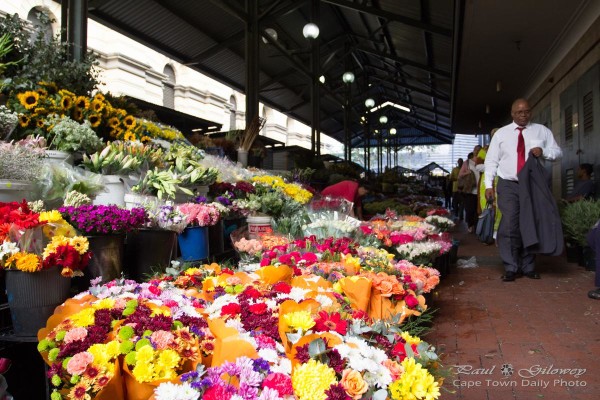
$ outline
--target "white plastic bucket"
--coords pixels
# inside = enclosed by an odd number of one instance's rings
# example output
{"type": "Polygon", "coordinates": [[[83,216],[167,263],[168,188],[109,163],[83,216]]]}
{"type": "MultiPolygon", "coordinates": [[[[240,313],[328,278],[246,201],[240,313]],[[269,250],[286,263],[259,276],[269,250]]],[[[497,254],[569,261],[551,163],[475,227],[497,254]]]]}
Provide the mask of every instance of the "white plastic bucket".
{"type": "Polygon", "coordinates": [[[250,239],[259,239],[261,235],[266,234],[274,232],[271,225],[271,216],[249,216],[247,218],[248,230],[250,239]]]}
{"type": "Polygon", "coordinates": [[[105,186],[105,191],[98,193],[93,201],[93,205],[108,205],[113,204],[121,207],[125,207],[125,187],[123,179],[117,175],[103,175],[102,179],[105,186]]]}
{"type": "Polygon", "coordinates": [[[33,184],[28,182],[20,181],[8,180],[0,179],[0,202],[14,202],[12,201],[21,202],[23,199],[32,200],[32,196],[34,188],[33,184]]]}

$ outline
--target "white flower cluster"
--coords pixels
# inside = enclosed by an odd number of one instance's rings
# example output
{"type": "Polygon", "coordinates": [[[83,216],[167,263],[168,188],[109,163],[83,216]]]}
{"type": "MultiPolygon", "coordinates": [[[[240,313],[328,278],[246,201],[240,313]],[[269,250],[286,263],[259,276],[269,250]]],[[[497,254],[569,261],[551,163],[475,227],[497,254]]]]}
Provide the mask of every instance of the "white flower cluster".
{"type": "Polygon", "coordinates": [[[338,237],[350,236],[360,225],[360,221],[349,217],[344,220],[331,220],[321,219],[311,223],[302,227],[304,232],[305,236],[315,235],[317,238],[338,237]]]}
{"type": "Polygon", "coordinates": [[[4,106],[0,106],[0,139],[6,140],[10,135],[16,126],[18,122],[18,114],[12,111],[4,106]]]}
{"type": "Polygon", "coordinates": [[[5,261],[12,255],[20,251],[18,247],[17,244],[10,241],[4,241],[0,246],[0,266],[3,266],[5,261]]]}
{"type": "Polygon", "coordinates": [[[425,222],[432,225],[436,227],[441,231],[443,232],[447,231],[456,225],[454,223],[451,219],[441,216],[436,215],[432,215],[425,218],[425,222]]]}
{"type": "Polygon", "coordinates": [[[413,242],[400,245],[396,248],[398,252],[403,258],[408,260],[414,262],[413,260],[420,260],[426,257],[432,257],[440,253],[442,246],[439,242],[425,241],[427,242],[413,242]]]}

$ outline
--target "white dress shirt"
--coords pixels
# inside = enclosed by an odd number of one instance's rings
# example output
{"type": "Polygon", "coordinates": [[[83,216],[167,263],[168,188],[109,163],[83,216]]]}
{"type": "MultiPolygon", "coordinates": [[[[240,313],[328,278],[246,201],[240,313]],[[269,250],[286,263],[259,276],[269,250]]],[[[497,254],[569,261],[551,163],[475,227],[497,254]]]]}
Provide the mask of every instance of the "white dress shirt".
{"type": "MultiPolygon", "coordinates": [[[[518,181],[517,174],[517,166],[518,156],[517,149],[519,133],[518,126],[514,121],[512,123],[501,128],[495,133],[490,143],[485,160],[485,185],[486,189],[493,187],[494,176],[498,175],[501,178],[514,181],[518,181]]],[[[549,160],[554,160],[562,156],[562,152],[555,140],[551,131],[541,124],[529,123],[523,131],[523,135],[525,144],[525,159],[529,158],[529,153],[532,148],[539,147],[543,150],[543,158],[549,160]]]]}

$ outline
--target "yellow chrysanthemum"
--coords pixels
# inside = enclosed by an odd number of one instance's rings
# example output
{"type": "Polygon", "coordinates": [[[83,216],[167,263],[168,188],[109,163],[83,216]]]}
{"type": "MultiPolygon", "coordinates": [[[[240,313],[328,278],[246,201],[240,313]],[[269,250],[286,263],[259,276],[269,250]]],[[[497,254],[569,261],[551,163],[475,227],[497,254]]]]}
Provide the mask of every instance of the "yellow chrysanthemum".
{"type": "Polygon", "coordinates": [[[181,360],[180,356],[174,351],[170,349],[166,349],[161,351],[158,357],[157,364],[157,369],[163,370],[167,370],[176,368],[181,360]]]}
{"type": "Polygon", "coordinates": [[[39,100],[40,94],[35,91],[28,91],[21,93],[17,94],[17,97],[19,101],[22,106],[29,110],[37,106],[39,100]]]}
{"type": "MultiPolygon", "coordinates": [[[[94,344],[87,350],[93,357],[93,363],[100,368],[107,370],[113,370],[110,368],[113,364],[113,359],[119,354],[114,355],[108,351],[108,344],[94,344]]],[[[117,350],[119,345],[117,344],[117,350]]]]}
{"type": "Polygon", "coordinates": [[[62,216],[59,211],[55,210],[51,210],[53,211],[49,211],[41,212],[39,215],[39,220],[42,222],[48,222],[53,223],[58,222],[63,220],[62,216]]]}
{"type": "Polygon", "coordinates": [[[5,264],[13,267],[21,271],[26,272],[35,272],[40,270],[41,266],[41,261],[38,255],[31,253],[19,252],[14,254],[8,258],[5,264]]]}
{"type": "Polygon", "coordinates": [[[150,363],[154,358],[154,349],[149,345],[145,345],[147,346],[142,346],[136,353],[136,360],[137,364],[144,363],[150,363]]]}
{"type": "Polygon", "coordinates": [[[138,382],[149,382],[154,380],[154,368],[153,364],[149,363],[143,363],[137,362],[134,368],[133,367],[132,373],[138,382]]]}
{"type": "Polygon", "coordinates": [[[110,298],[106,298],[98,301],[93,304],[94,309],[110,309],[114,306],[115,302],[115,300],[110,298]]]}
{"type": "Polygon", "coordinates": [[[311,358],[308,362],[297,367],[292,374],[292,384],[295,396],[300,400],[324,400],[327,398],[325,391],[336,382],[335,370],[311,358]]]}
{"type": "Polygon", "coordinates": [[[421,341],[422,340],[418,337],[412,336],[407,332],[403,332],[402,331],[401,336],[406,342],[407,343],[411,345],[415,344],[419,344],[421,341]]]}
{"type": "Polygon", "coordinates": [[[310,312],[308,311],[296,311],[294,312],[288,313],[283,316],[284,320],[287,324],[293,328],[297,329],[301,329],[305,331],[309,330],[311,328],[316,324],[310,312]]]}
{"type": "Polygon", "coordinates": [[[391,400],[417,399],[418,400],[433,400],[438,398],[440,394],[438,384],[432,375],[418,363],[416,363],[414,358],[410,357],[403,360],[401,364],[403,372],[399,379],[392,383],[388,388],[391,400]]]}
{"type": "Polygon", "coordinates": [[[184,274],[190,276],[197,275],[201,275],[203,271],[199,268],[193,267],[192,268],[188,268],[188,269],[184,271],[184,274]]]}
{"type": "Polygon", "coordinates": [[[95,323],[95,318],[94,314],[96,309],[90,308],[86,308],[81,311],[71,316],[70,318],[75,326],[80,327],[86,327],[91,325],[95,323]]]}
{"type": "Polygon", "coordinates": [[[105,352],[106,356],[110,359],[113,359],[120,355],[120,344],[117,340],[113,340],[109,342],[108,342],[105,347],[105,352]]]}

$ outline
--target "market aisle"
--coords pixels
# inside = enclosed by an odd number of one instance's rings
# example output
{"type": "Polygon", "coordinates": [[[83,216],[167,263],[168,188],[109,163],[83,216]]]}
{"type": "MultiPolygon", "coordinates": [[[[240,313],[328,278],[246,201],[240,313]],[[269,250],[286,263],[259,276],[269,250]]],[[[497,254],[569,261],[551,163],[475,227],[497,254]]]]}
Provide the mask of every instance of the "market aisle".
{"type": "Polygon", "coordinates": [[[433,307],[438,309],[431,332],[424,339],[437,346],[445,366],[458,365],[456,376],[445,382],[444,387],[454,392],[442,391],[441,399],[505,400],[509,399],[586,400],[598,399],[600,391],[600,370],[597,365],[600,352],[600,301],[588,299],[587,292],[594,288],[594,273],[566,261],[566,257],[538,257],[538,271],[542,276],[541,281],[523,278],[507,283],[500,281],[503,270],[497,248],[479,243],[474,235],[466,233],[466,227],[462,226],[453,234],[461,241],[458,254],[459,260],[476,256],[479,267],[471,269],[452,268],[451,273],[443,280],[434,296],[433,307]]]}

